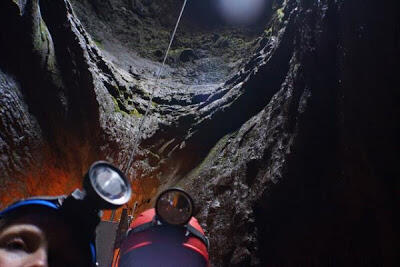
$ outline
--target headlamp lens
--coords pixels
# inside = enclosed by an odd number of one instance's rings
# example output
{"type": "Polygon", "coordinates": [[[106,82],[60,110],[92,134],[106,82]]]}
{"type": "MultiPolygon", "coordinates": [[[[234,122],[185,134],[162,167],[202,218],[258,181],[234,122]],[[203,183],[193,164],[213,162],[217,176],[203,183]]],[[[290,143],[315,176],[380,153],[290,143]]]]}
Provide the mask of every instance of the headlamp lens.
{"type": "Polygon", "coordinates": [[[120,171],[116,168],[110,164],[103,162],[96,162],[91,168],[89,172],[89,177],[93,188],[98,195],[104,200],[113,205],[122,205],[128,202],[131,196],[131,189],[129,184],[126,179],[120,171]]]}
{"type": "Polygon", "coordinates": [[[156,205],[156,212],[160,219],[170,224],[175,225],[182,225],[187,223],[191,218],[193,214],[193,202],[190,196],[185,192],[179,189],[171,189],[162,193],[158,198],[156,205]]]}
{"type": "Polygon", "coordinates": [[[126,191],[126,186],[124,182],[121,178],[118,173],[111,169],[102,166],[95,169],[93,172],[94,177],[93,184],[96,188],[101,194],[109,199],[115,200],[119,199],[124,196],[124,194],[126,191]]]}

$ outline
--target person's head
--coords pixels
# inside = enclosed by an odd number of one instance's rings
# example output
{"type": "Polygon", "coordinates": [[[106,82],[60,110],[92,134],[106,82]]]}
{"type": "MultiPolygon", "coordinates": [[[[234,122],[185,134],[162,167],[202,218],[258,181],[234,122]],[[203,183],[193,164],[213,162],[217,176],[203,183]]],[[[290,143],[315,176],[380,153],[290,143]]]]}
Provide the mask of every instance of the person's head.
{"type": "Polygon", "coordinates": [[[11,206],[0,213],[0,267],[7,267],[22,266],[27,267],[50,266],[69,266],[84,267],[93,266],[93,245],[86,241],[86,238],[82,239],[77,228],[76,230],[69,222],[69,219],[65,217],[57,206],[42,200],[30,200],[20,202],[11,206]]]}

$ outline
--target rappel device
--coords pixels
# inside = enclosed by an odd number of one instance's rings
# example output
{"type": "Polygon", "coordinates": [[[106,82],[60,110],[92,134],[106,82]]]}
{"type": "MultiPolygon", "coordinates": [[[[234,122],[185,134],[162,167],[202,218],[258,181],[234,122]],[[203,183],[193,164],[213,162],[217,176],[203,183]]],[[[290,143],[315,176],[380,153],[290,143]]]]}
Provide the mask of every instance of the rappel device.
{"type": "Polygon", "coordinates": [[[147,210],[139,215],[130,225],[125,238],[122,242],[117,254],[114,258],[113,267],[158,266],[181,266],[204,267],[209,266],[208,250],[209,242],[202,228],[198,222],[193,216],[194,208],[194,204],[191,196],[181,189],[173,188],[162,192],[158,197],[154,208],[147,210]]]}
{"type": "Polygon", "coordinates": [[[115,209],[125,204],[130,200],[132,192],[130,182],[118,168],[107,162],[103,161],[98,161],[91,165],[88,171],[84,177],[83,186],[83,190],[77,189],[67,196],[66,195],[51,197],[37,197],[21,200],[12,204],[0,212],[0,218],[6,217],[7,215],[24,207],[28,208],[34,206],[48,208],[56,211],[61,215],[74,231],[78,238],[83,244],[87,243],[93,266],[98,266],[96,253],[95,242],[96,235],[95,230],[100,221],[101,210],[106,209],[115,209]]]}

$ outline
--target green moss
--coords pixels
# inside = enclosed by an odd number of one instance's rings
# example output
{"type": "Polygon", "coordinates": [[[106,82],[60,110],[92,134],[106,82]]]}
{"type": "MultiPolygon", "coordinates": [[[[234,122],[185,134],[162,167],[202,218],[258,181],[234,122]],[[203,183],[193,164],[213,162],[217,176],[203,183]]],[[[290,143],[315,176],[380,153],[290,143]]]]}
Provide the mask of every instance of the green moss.
{"type": "Polygon", "coordinates": [[[133,110],[131,110],[129,114],[137,117],[141,117],[144,115],[140,113],[139,112],[136,108],[133,108],[133,110]]]}
{"type": "MultiPolygon", "coordinates": [[[[217,143],[210,151],[204,160],[194,169],[189,173],[188,177],[195,178],[199,176],[200,172],[208,166],[216,157],[220,151],[227,143],[229,139],[234,133],[229,133],[220,139],[217,143]]],[[[180,181],[187,179],[185,178],[180,181]]]]}
{"type": "Polygon", "coordinates": [[[112,99],[114,103],[114,110],[115,112],[119,112],[122,113],[123,111],[122,112],[120,108],[119,107],[118,100],[116,98],[112,97],[112,99]]]}
{"type": "Polygon", "coordinates": [[[272,34],[272,30],[273,32],[272,27],[270,27],[264,31],[265,35],[267,36],[271,36],[272,34]]]}
{"type": "Polygon", "coordinates": [[[40,19],[39,26],[40,30],[41,38],[43,42],[47,40],[47,27],[44,22],[43,19],[40,19]]]}
{"type": "Polygon", "coordinates": [[[284,14],[285,16],[283,9],[284,11],[284,7],[277,9],[276,13],[277,15],[277,17],[280,23],[281,22],[283,21],[284,14]]]}
{"type": "Polygon", "coordinates": [[[121,110],[117,99],[113,97],[112,98],[112,99],[114,103],[114,111],[128,116],[129,114],[122,110],[121,110]]]}
{"type": "Polygon", "coordinates": [[[139,112],[136,108],[134,108],[128,113],[120,108],[120,104],[118,100],[114,97],[112,97],[112,99],[114,103],[114,111],[122,114],[128,116],[142,117],[144,115],[140,113],[139,112]]]}
{"type": "Polygon", "coordinates": [[[103,49],[104,49],[104,46],[101,40],[93,39],[93,41],[96,45],[98,48],[103,49]]]}
{"type": "MultiPolygon", "coordinates": [[[[112,101],[113,101],[115,106],[118,106],[118,103],[116,98],[112,97],[112,101]]],[[[118,107],[118,109],[119,109],[119,108],[118,107]]]]}
{"type": "Polygon", "coordinates": [[[49,41],[48,40],[48,35],[47,28],[43,20],[40,18],[37,23],[34,23],[33,42],[33,49],[38,52],[41,53],[42,51],[46,51],[47,53],[49,41]]]}

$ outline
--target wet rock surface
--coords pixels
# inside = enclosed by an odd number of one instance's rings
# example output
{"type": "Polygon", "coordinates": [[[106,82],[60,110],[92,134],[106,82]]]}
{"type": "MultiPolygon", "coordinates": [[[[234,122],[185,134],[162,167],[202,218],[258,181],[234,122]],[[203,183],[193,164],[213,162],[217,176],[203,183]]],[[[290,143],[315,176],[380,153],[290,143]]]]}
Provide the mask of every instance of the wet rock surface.
{"type": "MultiPolygon", "coordinates": [[[[26,165],[35,161],[35,157],[34,153],[35,147],[39,146],[42,139],[40,128],[36,120],[29,112],[26,104],[22,95],[20,84],[16,81],[14,77],[3,72],[0,72],[0,93],[1,97],[0,102],[0,137],[1,169],[4,177],[11,177],[14,173],[23,172],[26,165]]],[[[1,185],[1,191],[7,190],[7,182],[3,181],[1,185]]]]}
{"type": "MultiPolygon", "coordinates": [[[[348,266],[392,265],[397,261],[395,250],[398,246],[395,213],[395,206],[399,204],[394,195],[399,185],[396,179],[398,172],[394,162],[397,153],[393,148],[398,146],[395,136],[397,122],[391,119],[398,111],[388,94],[397,99],[398,94],[393,91],[397,84],[395,76],[385,71],[395,67],[396,62],[385,56],[388,48],[395,55],[395,39],[399,37],[389,25],[399,23],[394,20],[382,22],[362,20],[374,13],[372,5],[362,10],[358,9],[356,1],[336,4],[321,1],[317,4],[310,1],[297,6],[289,16],[286,29],[291,46],[283,48],[290,57],[278,56],[286,65],[276,72],[287,75],[273,87],[274,91],[262,110],[249,120],[220,139],[200,165],[182,180],[182,185],[193,193],[201,207],[198,216],[211,237],[212,253],[216,266],[287,266],[333,265],[348,266]],[[366,62],[361,59],[363,53],[371,55],[378,48],[368,40],[381,39],[384,52],[375,55],[374,60],[366,62]],[[349,32],[369,28],[356,37],[349,32]],[[373,108],[366,103],[373,99],[373,108]],[[377,29],[387,29],[386,34],[377,29]],[[362,75],[368,75],[368,79],[362,79],[362,75]],[[379,90],[383,84],[385,93],[379,90]],[[384,116],[375,117],[377,113],[384,116]],[[377,160],[381,156],[386,159],[377,160]]],[[[258,69],[264,79],[256,83],[266,91],[273,80],[266,78],[271,70],[259,63],[263,60],[250,60],[249,65],[258,69]]],[[[282,36],[277,46],[281,50],[284,44],[282,36]]],[[[380,11],[388,14],[387,6],[380,11]]],[[[252,81],[245,79],[244,86],[252,81]]]]}
{"type": "Polygon", "coordinates": [[[135,0],[127,1],[5,0],[0,3],[0,23],[15,25],[0,32],[0,170],[3,174],[0,186],[1,202],[12,201],[4,193],[15,187],[15,198],[40,193],[64,194],[78,185],[82,175],[93,160],[106,159],[121,167],[132,178],[140,211],[151,205],[151,200],[161,189],[178,185],[191,192],[198,206],[198,218],[211,240],[211,261],[214,266],[377,266],[396,266],[398,242],[396,209],[399,205],[398,152],[399,77],[395,72],[400,49],[399,20],[395,13],[399,4],[393,1],[384,5],[359,0],[349,1],[270,1],[263,21],[246,28],[219,27],[215,22],[194,21],[194,9],[188,8],[189,17],[184,17],[169,55],[164,72],[157,78],[169,37],[182,3],[178,1],[135,0]],[[139,149],[131,154],[140,135],[139,149]],[[147,108],[150,112],[143,122],[147,108]],[[48,184],[39,190],[39,184],[48,184]],[[127,168],[133,158],[132,168],[127,168]]]}

